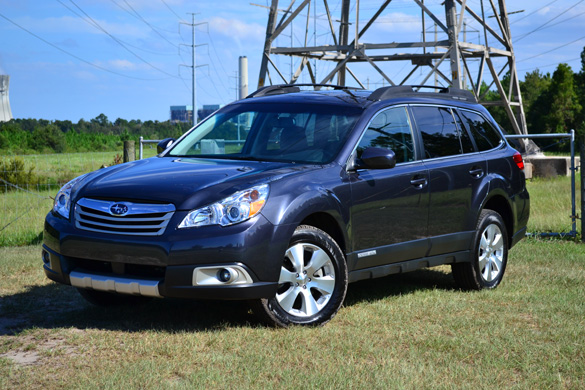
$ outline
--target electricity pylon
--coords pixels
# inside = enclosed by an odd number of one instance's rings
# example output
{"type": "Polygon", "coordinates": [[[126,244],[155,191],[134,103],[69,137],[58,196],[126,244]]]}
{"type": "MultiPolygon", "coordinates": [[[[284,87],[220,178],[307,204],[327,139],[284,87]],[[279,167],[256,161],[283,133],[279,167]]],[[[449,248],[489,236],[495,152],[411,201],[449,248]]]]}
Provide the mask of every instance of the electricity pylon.
{"type": "MultiPolygon", "coordinates": [[[[523,108],[507,10],[505,0],[480,0],[479,10],[472,7],[467,0],[445,0],[442,5],[425,5],[425,0],[412,0],[413,5],[421,9],[420,23],[422,40],[402,41],[400,33],[386,34],[383,43],[368,43],[363,41],[365,35],[370,39],[375,36],[365,34],[383,18],[383,23],[392,23],[392,13],[393,0],[384,0],[377,10],[365,20],[360,20],[360,0],[341,0],[339,19],[334,19],[327,0],[302,0],[295,9],[296,0],[292,0],[286,9],[279,9],[279,0],[272,0],[270,8],[259,77],[258,87],[264,87],[267,77],[272,84],[273,75],[286,83],[294,83],[306,72],[312,83],[331,84],[337,75],[337,85],[346,85],[348,73],[360,87],[365,87],[351,67],[355,64],[370,64],[389,85],[405,85],[420,70],[424,76],[419,84],[424,84],[433,76],[446,86],[462,87],[464,78],[469,79],[470,86],[478,101],[485,105],[498,105],[505,108],[515,133],[527,134],[526,122],[523,108]],[[273,47],[275,41],[287,28],[291,29],[296,20],[304,24],[304,29],[294,28],[304,31],[304,44],[296,47],[273,47]],[[409,61],[412,69],[402,80],[395,80],[383,69],[386,62],[409,61]],[[287,78],[278,67],[275,58],[280,55],[290,56],[297,59],[296,71],[287,78]],[[483,36],[477,44],[459,39],[463,30],[464,22],[474,24],[483,36]],[[334,65],[321,79],[316,78],[316,64],[328,61],[334,65]],[[495,84],[502,100],[488,102],[484,100],[485,94],[495,84]],[[439,32],[432,41],[427,40],[426,27],[428,22],[435,24],[439,32]],[[317,34],[316,19],[326,20],[328,26],[325,33],[317,34]],[[322,7],[323,15],[318,17],[314,8],[311,16],[311,7],[322,7]],[[505,87],[502,82],[504,75],[509,77],[509,84],[505,87]],[[310,33],[310,18],[313,17],[314,32],[310,33]],[[317,45],[317,37],[328,44],[317,45]],[[484,81],[489,82],[488,89],[481,88],[484,81]],[[314,45],[307,46],[312,36],[314,45]],[[484,79],[486,67],[490,75],[484,79]]],[[[404,7],[404,2],[395,4],[404,7]]]]}

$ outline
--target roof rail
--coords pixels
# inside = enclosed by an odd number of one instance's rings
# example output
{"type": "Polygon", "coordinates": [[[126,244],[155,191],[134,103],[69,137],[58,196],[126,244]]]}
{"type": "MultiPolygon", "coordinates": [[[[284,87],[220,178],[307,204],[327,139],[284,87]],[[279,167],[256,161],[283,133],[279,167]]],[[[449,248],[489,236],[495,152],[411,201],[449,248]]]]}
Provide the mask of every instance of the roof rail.
{"type": "Polygon", "coordinates": [[[281,94],[301,92],[299,87],[313,87],[317,90],[324,87],[328,88],[332,88],[336,90],[358,90],[362,88],[344,86],[329,84],[320,84],[302,83],[297,84],[285,84],[273,85],[262,87],[257,90],[246,97],[247,98],[259,97],[264,96],[281,94]]]}
{"type": "Polygon", "coordinates": [[[476,97],[469,91],[452,87],[444,87],[421,85],[399,85],[395,86],[381,87],[372,92],[368,98],[368,100],[376,101],[383,100],[405,95],[412,96],[419,96],[423,95],[427,97],[450,98],[455,100],[468,101],[477,103],[476,97]],[[438,91],[436,92],[421,92],[418,90],[423,89],[433,89],[438,91]]]}

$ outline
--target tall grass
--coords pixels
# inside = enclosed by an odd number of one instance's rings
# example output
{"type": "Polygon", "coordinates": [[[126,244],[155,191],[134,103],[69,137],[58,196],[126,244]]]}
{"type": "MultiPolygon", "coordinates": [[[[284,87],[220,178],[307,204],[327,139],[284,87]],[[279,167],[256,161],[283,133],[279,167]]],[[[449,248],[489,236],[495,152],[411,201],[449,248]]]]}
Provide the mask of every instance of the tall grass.
{"type": "MultiPolygon", "coordinates": [[[[566,233],[571,230],[571,182],[570,177],[557,177],[553,178],[535,178],[527,182],[527,187],[530,195],[531,209],[529,225],[529,231],[535,233],[549,232],[566,233]]],[[[576,211],[578,215],[581,203],[580,184],[580,177],[576,178],[576,211]]],[[[580,221],[577,221],[577,228],[580,232],[580,221]]]]}
{"type": "MultiPolygon", "coordinates": [[[[112,165],[118,153],[112,152],[94,152],[90,153],[56,154],[31,155],[23,156],[27,168],[34,165],[34,171],[40,182],[31,185],[26,183],[14,183],[18,188],[8,184],[0,183],[7,191],[0,194],[0,246],[28,245],[39,241],[43,228],[44,217],[51,210],[54,197],[62,185],[72,179],[82,174],[98,169],[104,165],[112,165]]],[[[153,156],[157,152],[152,148],[145,148],[145,157],[153,156]]],[[[11,156],[0,156],[0,161],[9,161],[11,156]]]]}

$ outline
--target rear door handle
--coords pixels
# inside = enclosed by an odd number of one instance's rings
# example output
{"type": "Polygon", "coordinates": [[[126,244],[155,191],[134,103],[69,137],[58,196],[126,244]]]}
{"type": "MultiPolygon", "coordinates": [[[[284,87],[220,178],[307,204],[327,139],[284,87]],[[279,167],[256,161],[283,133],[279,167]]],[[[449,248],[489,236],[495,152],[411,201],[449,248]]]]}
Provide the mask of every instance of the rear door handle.
{"type": "Polygon", "coordinates": [[[427,184],[428,183],[426,178],[425,177],[415,176],[410,180],[411,185],[418,189],[423,189],[427,184]]]}
{"type": "Polygon", "coordinates": [[[469,170],[469,174],[475,178],[479,178],[483,176],[484,172],[483,168],[475,166],[469,170]]]}

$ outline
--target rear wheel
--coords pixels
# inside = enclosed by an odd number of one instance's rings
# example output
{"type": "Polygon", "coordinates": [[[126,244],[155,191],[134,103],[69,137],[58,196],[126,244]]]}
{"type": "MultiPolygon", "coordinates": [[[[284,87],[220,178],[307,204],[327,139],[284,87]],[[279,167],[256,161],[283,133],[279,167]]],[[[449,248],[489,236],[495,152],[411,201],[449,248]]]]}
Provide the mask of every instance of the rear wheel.
{"type": "Polygon", "coordinates": [[[460,263],[452,265],[452,269],[454,278],[459,287],[469,290],[478,290],[486,288],[493,288],[497,287],[503,278],[507,262],[508,254],[508,244],[506,227],[501,216],[497,212],[490,210],[483,210],[480,215],[477,226],[472,256],[472,261],[468,263],[460,263]]]}
{"type": "Polygon", "coordinates": [[[85,300],[94,305],[104,307],[114,306],[135,305],[143,304],[151,300],[149,297],[120,294],[96,290],[77,288],[78,292],[85,300]]]}
{"type": "Polygon", "coordinates": [[[273,298],[256,300],[251,302],[252,309],[256,316],[267,324],[275,326],[286,327],[291,324],[308,325],[322,325],[332,319],[343,303],[347,289],[348,280],[346,263],[342,251],[332,237],[320,229],[311,226],[301,225],[295,231],[289,246],[285,253],[279,277],[279,286],[276,294],[273,298]]]}

